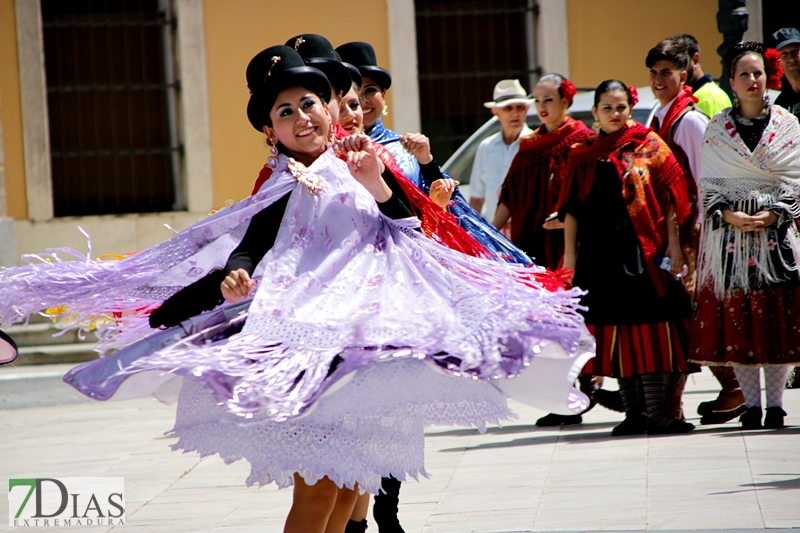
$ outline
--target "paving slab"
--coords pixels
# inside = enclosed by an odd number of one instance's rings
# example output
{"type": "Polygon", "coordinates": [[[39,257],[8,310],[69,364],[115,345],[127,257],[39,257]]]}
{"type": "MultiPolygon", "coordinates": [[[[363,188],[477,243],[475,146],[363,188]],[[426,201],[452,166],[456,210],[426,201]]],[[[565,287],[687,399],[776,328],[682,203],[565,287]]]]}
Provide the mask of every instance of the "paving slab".
{"type": "MultiPolygon", "coordinates": [[[[406,533],[496,533],[602,531],[627,531],[780,532],[800,528],[800,390],[787,390],[784,401],[788,426],[785,430],[741,432],[735,420],[724,425],[700,427],[688,435],[614,438],[609,433],[623,415],[597,407],[585,415],[583,425],[541,429],[534,424],[543,412],[511,401],[519,419],[481,434],[470,428],[430,428],[426,438],[426,468],[431,478],[402,484],[400,518],[406,533]]],[[[291,490],[279,490],[275,486],[245,487],[250,466],[240,461],[226,466],[221,459],[170,451],[175,439],[163,435],[173,426],[175,407],[147,398],[121,402],[92,402],[72,394],[66,385],[56,384],[69,365],[0,369],[0,398],[14,396],[24,384],[27,393],[0,404],[0,531],[37,532],[53,528],[12,528],[8,526],[7,478],[22,477],[124,476],[128,523],[123,527],[90,529],[96,531],[231,533],[280,531],[291,502],[291,490]]],[[[690,377],[684,401],[688,420],[697,423],[696,404],[715,398],[717,389],[712,376],[707,371],[690,377]]]]}

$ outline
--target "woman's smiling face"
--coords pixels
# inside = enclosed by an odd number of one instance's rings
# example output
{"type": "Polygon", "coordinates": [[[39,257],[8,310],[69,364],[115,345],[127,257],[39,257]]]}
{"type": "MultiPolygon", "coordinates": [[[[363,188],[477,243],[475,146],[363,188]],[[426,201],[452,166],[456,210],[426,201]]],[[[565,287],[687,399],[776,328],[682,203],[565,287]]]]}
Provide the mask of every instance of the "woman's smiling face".
{"type": "Polygon", "coordinates": [[[327,142],[331,125],[331,119],[327,107],[314,92],[302,87],[292,87],[279,92],[270,114],[272,126],[264,126],[264,133],[273,140],[279,141],[289,152],[292,157],[305,164],[311,164],[327,147],[327,142]]]}
{"type": "Polygon", "coordinates": [[[358,134],[362,132],[364,119],[362,109],[360,103],[358,94],[355,89],[351,87],[350,91],[341,98],[339,108],[339,123],[346,132],[350,135],[358,134]]]}
{"type": "Polygon", "coordinates": [[[365,127],[371,127],[377,122],[385,106],[384,98],[386,90],[382,89],[375,81],[368,77],[363,77],[363,82],[360,94],[361,105],[363,112],[363,122],[365,127]]]}

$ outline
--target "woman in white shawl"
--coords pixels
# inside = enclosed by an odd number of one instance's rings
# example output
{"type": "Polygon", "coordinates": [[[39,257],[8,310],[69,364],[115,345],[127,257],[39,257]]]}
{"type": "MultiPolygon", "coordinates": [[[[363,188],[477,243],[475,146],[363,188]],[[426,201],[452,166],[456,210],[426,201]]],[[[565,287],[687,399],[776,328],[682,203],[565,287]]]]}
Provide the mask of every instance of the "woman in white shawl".
{"type": "Polygon", "coordinates": [[[745,397],[747,410],[740,419],[743,429],[781,428],[786,414],[782,408],[784,383],[791,366],[800,362],[800,240],[796,220],[800,215],[800,128],[795,117],[779,106],[770,106],[765,89],[779,87],[781,74],[777,51],[765,49],[761,43],[745,42],[733,47],[725,59],[731,73],[731,85],[735,93],[734,106],[715,115],[707,127],[702,148],[699,185],[704,208],[699,267],[699,308],[694,317],[691,335],[690,359],[702,364],[733,366],[745,397]],[[762,417],[759,370],[764,367],[767,396],[766,416],[762,425],[762,417]]]}

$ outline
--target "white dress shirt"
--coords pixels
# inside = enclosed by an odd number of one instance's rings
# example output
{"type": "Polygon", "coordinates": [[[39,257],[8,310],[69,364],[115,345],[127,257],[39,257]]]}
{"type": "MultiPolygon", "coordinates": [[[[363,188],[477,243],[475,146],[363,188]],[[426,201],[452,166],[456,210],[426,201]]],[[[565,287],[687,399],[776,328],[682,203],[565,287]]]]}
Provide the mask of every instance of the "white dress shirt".
{"type": "MultiPolygon", "coordinates": [[[[700,153],[703,142],[704,133],[709,121],[708,117],[703,113],[695,109],[686,113],[677,125],[672,130],[673,141],[683,150],[687,157],[689,166],[694,180],[697,183],[700,166],[700,153]]],[[[659,106],[655,113],[655,118],[663,125],[664,119],[676,99],[672,99],[664,108],[659,106]]],[[[698,213],[702,215],[702,199],[698,193],[697,203],[698,213]]]]}
{"type": "Polygon", "coordinates": [[[481,214],[487,221],[492,222],[498,204],[500,189],[512,162],[519,149],[519,137],[529,135],[533,131],[525,124],[518,138],[510,145],[505,144],[501,130],[483,140],[478,147],[473,164],[470,181],[470,196],[476,198],[485,198],[481,214]]]}

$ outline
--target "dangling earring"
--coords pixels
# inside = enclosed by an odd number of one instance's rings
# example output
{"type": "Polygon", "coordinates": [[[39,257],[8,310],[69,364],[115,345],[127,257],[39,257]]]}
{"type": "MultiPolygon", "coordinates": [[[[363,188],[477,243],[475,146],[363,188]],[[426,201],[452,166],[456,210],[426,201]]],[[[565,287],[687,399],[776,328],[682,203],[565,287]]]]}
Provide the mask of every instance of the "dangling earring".
{"type": "Polygon", "coordinates": [[[383,116],[387,116],[388,114],[388,107],[385,103],[382,111],[381,114],[383,116]]]}
{"type": "Polygon", "coordinates": [[[335,154],[338,154],[338,150],[334,133],[334,128],[332,124],[329,130],[329,138],[328,140],[330,144],[333,148],[335,154]]]}
{"type": "Polygon", "coordinates": [[[765,108],[768,108],[770,105],[770,99],[769,95],[765,92],[763,98],[763,104],[765,108]]]}
{"type": "Polygon", "coordinates": [[[267,166],[272,170],[276,170],[278,162],[277,155],[278,157],[278,151],[276,147],[276,142],[269,137],[268,136],[266,141],[268,146],[270,147],[269,154],[267,161],[267,166]]]}
{"type": "Polygon", "coordinates": [[[601,128],[601,125],[599,121],[600,120],[595,119],[591,126],[591,129],[595,131],[598,134],[601,128]]]}
{"type": "Polygon", "coordinates": [[[738,96],[736,92],[733,92],[733,106],[735,107],[739,107],[740,102],[738,96]]]}

